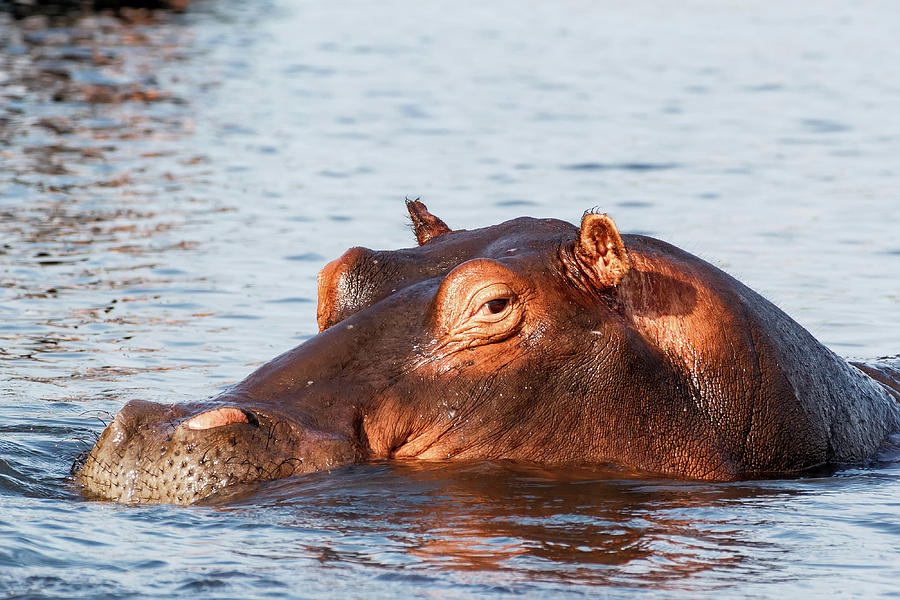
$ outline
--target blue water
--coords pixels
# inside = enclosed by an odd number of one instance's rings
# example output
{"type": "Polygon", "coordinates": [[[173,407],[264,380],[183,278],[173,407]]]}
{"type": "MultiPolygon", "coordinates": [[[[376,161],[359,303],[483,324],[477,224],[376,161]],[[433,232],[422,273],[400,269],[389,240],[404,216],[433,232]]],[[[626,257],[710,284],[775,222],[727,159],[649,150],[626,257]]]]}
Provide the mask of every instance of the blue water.
{"type": "Polygon", "coordinates": [[[900,167],[900,87],[890,68],[900,62],[900,12],[892,2],[691,3],[434,3],[204,0],[180,15],[164,13],[15,21],[0,15],[0,594],[9,598],[199,597],[225,598],[780,597],[897,597],[900,593],[900,438],[874,463],[821,478],[727,484],[624,479],[596,470],[557,471],[504,463],[362,465],[270,484],[204,507],[126,506],[84,501],[68,480],[69,465],[121,405],[133,398],[170,402],[209,397],[315,332],[315,273],[349,246],[396,248],[412,245],[401,199],[419,196],[452,227],[476,228],[525,214],[577,221],[585,209],[600,206],[626,231],[655,235],[712,261],[767,296],[843,356],[869,358],[900,353],[900,167]]]}

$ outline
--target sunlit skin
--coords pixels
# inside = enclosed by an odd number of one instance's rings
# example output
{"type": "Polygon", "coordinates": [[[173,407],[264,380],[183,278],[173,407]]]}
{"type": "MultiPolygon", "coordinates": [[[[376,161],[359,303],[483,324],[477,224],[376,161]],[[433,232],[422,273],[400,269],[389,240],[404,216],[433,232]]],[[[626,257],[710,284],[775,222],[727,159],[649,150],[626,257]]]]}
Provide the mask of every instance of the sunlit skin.
{"type": "Polygon", "coordinates": [[[866,461],[900,424],[896,373],[846,363],[768,301],[715,267],[664,242],[643,236],[621,235],[609,216],[587,212],[578,227],[559,220],[522,218],[479,230],[453,230],[417,201],[407,203],[419,246],[391,252],[354,248],[326,266],[319,275],[318,335],[260,368],[221,396],[201,404],[166,406],[139,401],[127,404],[75,471],[87,495],[129,502],[192,503],[230,485],[286,477],[366,460],[505,459],[553,465],[604,464],[635,472],[679,478],[729,480],[802,474],[818,467],[866,461]]]}

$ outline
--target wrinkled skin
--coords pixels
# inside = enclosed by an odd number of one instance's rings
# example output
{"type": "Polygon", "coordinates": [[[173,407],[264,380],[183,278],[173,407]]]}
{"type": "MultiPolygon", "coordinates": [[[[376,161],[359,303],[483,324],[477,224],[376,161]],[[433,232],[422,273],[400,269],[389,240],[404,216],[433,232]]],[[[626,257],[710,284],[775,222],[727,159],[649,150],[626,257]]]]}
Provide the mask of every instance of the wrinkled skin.
{"type": "Polygon", "coordinates": [[[710,264],[657,239],[619,233],[607,215],[585,214],[580,228],[559,220],[522,218],[484,229],[452,231],[417,201],[408,203],[419,247],[382,253],[355,247],[325,267],[319,276],[318,335],[268,363],[216,399],[203,404],[166,406],[137,401],[127,404],[76,468],[76,478],[88,496],[131,502],[191,503],[228,485],[273,479],[372,459],[509,459],[552,464],[605,464],[668,477],[727,480],[797,474],[826,465],[860,462],[872,457],[890,432],[900,430],[900,373],[844,362],[768,301],[710,264]]]}

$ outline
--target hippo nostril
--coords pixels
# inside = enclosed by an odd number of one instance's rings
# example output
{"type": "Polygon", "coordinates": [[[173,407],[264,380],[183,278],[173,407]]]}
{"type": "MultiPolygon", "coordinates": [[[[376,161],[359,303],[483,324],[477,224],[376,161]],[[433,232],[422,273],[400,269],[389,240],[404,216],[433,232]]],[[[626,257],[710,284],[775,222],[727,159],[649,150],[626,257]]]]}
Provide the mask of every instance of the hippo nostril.
{"type": "Polygon", "coordinates": [[[205,430],[235,423],[246,423],[254,425],[258,424],[257,417],[248,411],[232,407],[222,407],[199,414],[184,423],[190,430],[205,430]]]}

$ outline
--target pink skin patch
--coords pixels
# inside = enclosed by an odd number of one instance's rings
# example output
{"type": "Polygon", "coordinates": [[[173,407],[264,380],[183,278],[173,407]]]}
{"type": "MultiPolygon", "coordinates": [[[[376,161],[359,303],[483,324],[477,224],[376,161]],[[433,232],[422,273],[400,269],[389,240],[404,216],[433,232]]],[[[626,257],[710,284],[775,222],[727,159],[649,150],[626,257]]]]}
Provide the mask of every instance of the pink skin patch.
{"type": "Polygon", "coordinates": [[[239,409],[230,407],[224,407],[202,413],[192,418],[186,422],[187,427],[192,430],[202,430],[209,429],[235,423],[248,423],[249,421],[245,413],[239,409]]]}

